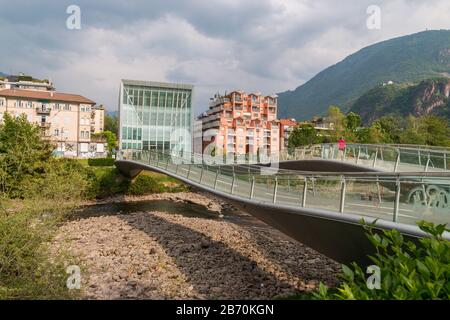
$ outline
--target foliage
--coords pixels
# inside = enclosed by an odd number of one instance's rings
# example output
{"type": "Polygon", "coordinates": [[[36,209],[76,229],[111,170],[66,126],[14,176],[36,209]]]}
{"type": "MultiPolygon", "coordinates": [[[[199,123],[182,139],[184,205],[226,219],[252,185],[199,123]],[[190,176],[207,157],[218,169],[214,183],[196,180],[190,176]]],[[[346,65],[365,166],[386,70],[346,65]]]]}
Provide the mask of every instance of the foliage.
{"type": "Polygon", "coordinates": [[[352,132],[356,131],[357,128],[360,127],[361,123],[361,116],[353,112],[351,112],[346,115],[346,119],[345,121],[347,130],[352,132]]]}
{"type": "Polygon", "coordinates": [[[115,159],[111,158],[89,158],[87,162],[89,166],[112,166],[114,165],[115,159]]]}
{"type": "Polygon", "coordinates": [[[330,135],[332,141],[337,141],[342,137],[344,136],[346,125],[346,119],[345,115],[341,112],[340,108],[333,105],[329,107],[327,116],[326,120],[330,125],[332,124],[333,126],[333,130],[329,133],[329,137],[330,135]]]}
{"type": "Polygon", "coordinates": [[[375,126],[379,128],[383,136],[382,142],[389,143],[399,143],[401,134],[403,130],[406,126],[406,122],[403,117],[394,114],[390,114],[379,118],[373,122],[372,126],[375,126]]]}
{"type": "Polygon", "coordinates": [[[302,125],[294,128],[292,132],[289,137],[288,144],[289,148],[293,148],[321,143],[322,141],[321,137],[318,134],[317,130],[313,126],[308,124],[309,125],[302,125]]]}
{"type": "Polygon", "coordinates": [[[116,195],[117,194],[122,194],[126,193],[129,187],[130,183],[129,179],[121,175],[117,168],[111,167],[93,167],[89,168],[93,174],[91,178],[93,182],[92,185],[92,197],[103,198],[116,195]]]}
{"type": "Polygon", "coordinates": [[[54,148],[52,144],[41,139],[41,129],[37,126],[29,123],[25,115],[20,116],[16,118],[5,112],[3,120],[3,124],[0,124],[0,192],[8,194],[12,196],[21,196],[23,193],[23,185],[35,177],[43,173],[54,148]]]}
{"type": "Polygon", "coordinates": [[[420,118],[416,118],[411,115],[408,119],[408,126],[400,136],[400,143],[407,144],[418,144],[436,146],[450,146],[450,124],[448,120],[444,118],[436,116],[425,116],[420,118]]]}
{"type": "Polygon", "coordinates": [[[327,287],[321,284],[318,292],[314,295],[318,299],[352,299],[365,300],[369,299],[380,300],[394,300],[445,299],[450,299],[450,241],[443,239],[442,234],[447,230],[445,225],[434,226],[432,223],[422,222],[418,226],[431,237],[420,239],[418,243],[404,240],[403,236],[396,230],[384,231],[380,235],[367,226],[368,238],[376,249],[376,253],[369,257],[375,266],[380,268],[381,276],[380,289],[370,289],[367,285],[367,275],[360,266],[354,263],[349,267],[343,265],[343,281],[339,288],[329,292],[327,287]]]}
{"type": "Polygon", "coordinates": [[[108,153],[111,154],[112,154],[115,149],[117,148],[118,144],[117,135],[113,132],[107,130],[103,132],[104,137],[105,136],[107,143],[108,153]]]}
{"type": "Polygon", "coordinates": [[[164,191],[164,187],[157,182],[154,178],[147,176],[143,175],[139,175],[131,184],[128,190],[127,191],[128,194],[135,195],[142,195],[150,193],[161,193],[164,191]]]}
{"type": "Polygon", "coordinates": [[[115,115],[105,114],[105,119],[104,130],[107,131],[114,133],[117,137],[119,134],[119,120],[117,116],[115,115]]]}

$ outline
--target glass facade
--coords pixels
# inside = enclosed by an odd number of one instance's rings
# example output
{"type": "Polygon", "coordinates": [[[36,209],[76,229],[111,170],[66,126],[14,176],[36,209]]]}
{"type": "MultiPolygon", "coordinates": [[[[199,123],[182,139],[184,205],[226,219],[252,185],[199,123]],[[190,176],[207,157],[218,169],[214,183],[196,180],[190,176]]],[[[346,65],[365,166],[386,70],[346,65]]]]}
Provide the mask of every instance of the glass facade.
{"type": "Polygon", "coordinates": [[[153,82],[145,81],[122,80],[120,94],[119,112],[120,120],[120,148],[123,150],[131,149],[146,150],[159,150],[167,152],[175,150],[182,152],[191,152],[192,144],[192,102],[193,86],[189,85],[153,82]]]}

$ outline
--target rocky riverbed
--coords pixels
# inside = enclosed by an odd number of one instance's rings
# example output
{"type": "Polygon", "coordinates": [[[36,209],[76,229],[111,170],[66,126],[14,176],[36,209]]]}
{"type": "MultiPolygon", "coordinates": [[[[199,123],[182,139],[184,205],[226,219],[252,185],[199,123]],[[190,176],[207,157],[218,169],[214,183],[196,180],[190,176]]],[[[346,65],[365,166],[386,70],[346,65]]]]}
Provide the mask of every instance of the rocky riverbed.
{"type": "Polygon", "coordinates": [[[187,216],[159,211],[141,211],[128,213],[76,218],[63,225],[55,238],[53,247],[58,251],[62,250],[78,257],[82,266],[82,297],[89,299],[270,299],[312,290],[322,281],[331,286],[337,284],[336,274],[341,269],[338,264],[309,248],[289,238],[272,228],[241,212],[246,223],[239,223],[240,219],[219,218],[229,207],[221,201],[207,195],[195,193],[153,195],[145,197],[109,199],[109,202],[119,201],[166,200],[199,204],[218,216],[214,219],[187,216]]]}

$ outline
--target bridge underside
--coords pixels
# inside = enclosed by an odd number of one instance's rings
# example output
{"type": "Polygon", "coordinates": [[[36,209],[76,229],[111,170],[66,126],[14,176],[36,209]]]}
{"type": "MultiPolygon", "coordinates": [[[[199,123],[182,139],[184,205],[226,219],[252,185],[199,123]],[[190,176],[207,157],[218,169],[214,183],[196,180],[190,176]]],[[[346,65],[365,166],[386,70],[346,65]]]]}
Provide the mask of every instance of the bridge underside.
{"type": "MultiPolygon", "coordinates": [[[[161,168],[127,160],[120,160],[116,162],[117,168],[128,177],[132,178],[143,170],[147,170],[166,174],[204,191],[208,192],[225,200],[240,209],[252,215],[300,242],[339,262],[348,264],[354,261],[364,265],[370,262],[366,255],[373,253],[373,248],[366,236],[366,231],[361,224],[362,216],[349,214],[344,214],[309,208],[296,207],[265,203],[239,197],[210,188],[174,174],[161,168]]],[[[376,221],[373,217],[364,218],[367,223],[376,223],[376,230],[397,228],[406,238],[415,241],[425,235],[416,226],[397,224],[387,221],[376,221]]],[[[306,165],[298,162],[292,165],[296,168],[306,165]]],[[[321,163],[316,163],[318,169],[323,170],[321,163]]],[[[286,168],[286,163],[281,165],[286,168]]]]}

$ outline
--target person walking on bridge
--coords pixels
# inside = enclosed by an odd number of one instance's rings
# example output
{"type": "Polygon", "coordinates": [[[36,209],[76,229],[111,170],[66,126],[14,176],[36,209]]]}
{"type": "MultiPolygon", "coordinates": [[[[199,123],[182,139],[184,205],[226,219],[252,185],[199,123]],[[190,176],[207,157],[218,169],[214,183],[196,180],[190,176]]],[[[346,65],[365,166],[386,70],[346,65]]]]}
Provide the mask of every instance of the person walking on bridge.
{"type": "Polygon", "coordinates": [[[345,151],[346,147],[346,143],[343,137],[341,137],[338,141],[338,148],[339,152],[338,153],[338,158],[341,158],[342,162],[344,159],[345,151]]]}

